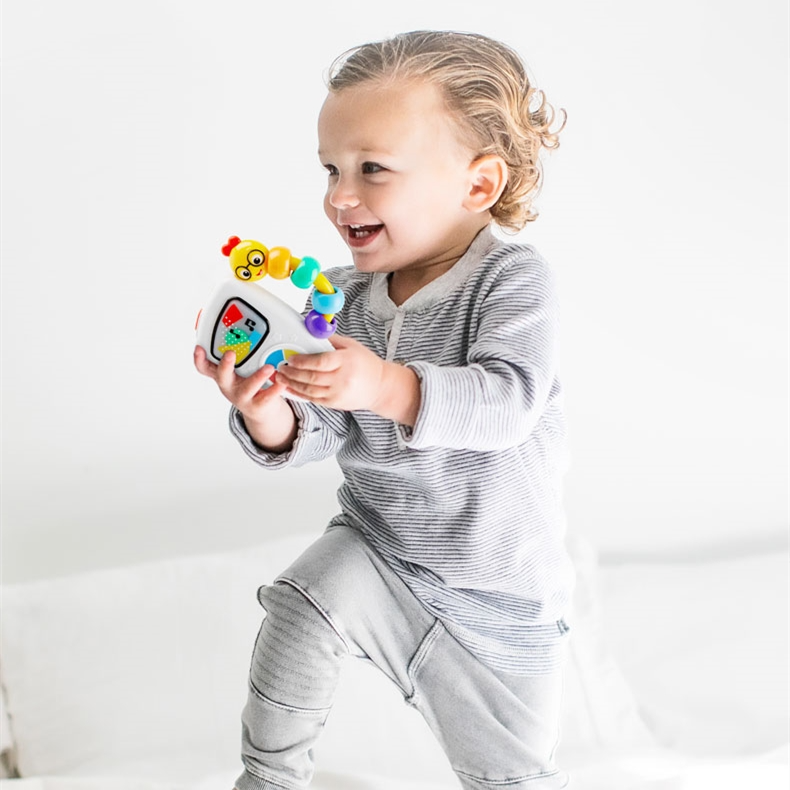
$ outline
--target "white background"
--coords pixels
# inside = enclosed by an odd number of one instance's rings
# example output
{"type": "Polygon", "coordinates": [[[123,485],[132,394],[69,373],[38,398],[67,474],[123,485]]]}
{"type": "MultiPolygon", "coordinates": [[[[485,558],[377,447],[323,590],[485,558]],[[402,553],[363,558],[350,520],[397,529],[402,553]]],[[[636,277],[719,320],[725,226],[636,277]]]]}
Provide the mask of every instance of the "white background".
{"type": "Polygon", "coordinates": [[[324,72],[335,56],[352,45],[416,27],[473,30],[503,39],[522,52],[537,83],[570,116],[560,150],[548,158],[540,219],[519,236],[537,246],[559,271],[563,309],[563,368],[574,460],[566,489],[570,528],[588,536],[605,554],[713,554],[747,542],[778,543],[787,530],[787,4],[782,0],[512,2],[276,3],[245,1],[137,0],[133,2],[4,0],[3,9],[2,384],[2,573],[7,582],[156,557],[251,545],[291,529],[320,528],[334,508],[339,473],[333,461],[296,471],[265,474],[246,459],[226,431],[226,404],[211,383],[195,374],[191,361],[196,313],[227,265],[218,248],[233,233],[315,256],[327,267],[350,261],[321,210],[324,175],[316,157],[315,119],[324,95],[324,72]]]}

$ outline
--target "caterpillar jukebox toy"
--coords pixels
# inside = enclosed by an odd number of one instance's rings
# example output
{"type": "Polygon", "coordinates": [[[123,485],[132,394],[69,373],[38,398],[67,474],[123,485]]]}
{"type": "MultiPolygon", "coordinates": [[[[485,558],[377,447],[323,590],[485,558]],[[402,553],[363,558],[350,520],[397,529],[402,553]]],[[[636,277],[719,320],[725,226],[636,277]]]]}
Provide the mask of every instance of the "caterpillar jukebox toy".
{"type": "Polygon", "coordinates": [[[218,363],[225,352],[232,350],[236,353],[235,370],[241,376],[249,376],[266,364],[271,364],[276,368],[296,353],[317,353],[334,350],[328,339],[337,330],[334,316],[343,308],[344,298],[342,290],[334,288],[320,271],[320,264],[313,257],[296,258],[284,247],[267,248],[259,242],[232,236],[222,248],[222,253],[228,257],[234,277],[220,284],[198,316],[196,327],[198,344],[204,348],[208,359],[218,363]],[[289,279],[299,289],[313,288],[312,308],[306,318],[257,282],[268,275],[276,279],[289,279]]]}

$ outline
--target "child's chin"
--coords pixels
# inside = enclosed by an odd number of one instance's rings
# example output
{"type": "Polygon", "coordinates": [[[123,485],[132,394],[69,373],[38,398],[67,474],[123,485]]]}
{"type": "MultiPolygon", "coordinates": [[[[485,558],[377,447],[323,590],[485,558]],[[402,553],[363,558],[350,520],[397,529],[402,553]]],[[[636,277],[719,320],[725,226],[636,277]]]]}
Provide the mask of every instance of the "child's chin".
{"type": "Polygon", "coordinates": [[[353,262],[356,269],[362,272],[371,273],[384,270],[381,265],[376,265],[375,259],[371,256],[367,255],[353,254],[352,256],[353,262]]]}
{"type": "Polygon", "coordinates": [[[361,270],[371,271],[376,269],[376,264],[381,261],[380,255],[368,250],[361,249],[348,245],[348,248],[351,254],[355,266],[361,270]]]}

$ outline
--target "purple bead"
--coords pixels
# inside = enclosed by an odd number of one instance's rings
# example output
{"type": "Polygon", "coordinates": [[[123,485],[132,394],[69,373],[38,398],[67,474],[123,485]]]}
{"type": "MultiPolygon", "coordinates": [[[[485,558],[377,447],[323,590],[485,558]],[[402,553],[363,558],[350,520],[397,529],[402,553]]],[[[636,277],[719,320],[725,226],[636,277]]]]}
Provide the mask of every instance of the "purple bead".
{"type": "Polygon", "coordinates": [[[309,333],[314,337],[321,339],[327,339],[336,331],[337,323],[335,319],[328,323],[322,314],[313,310],[308,313],[305,319],[305,325],[309,333]]]}

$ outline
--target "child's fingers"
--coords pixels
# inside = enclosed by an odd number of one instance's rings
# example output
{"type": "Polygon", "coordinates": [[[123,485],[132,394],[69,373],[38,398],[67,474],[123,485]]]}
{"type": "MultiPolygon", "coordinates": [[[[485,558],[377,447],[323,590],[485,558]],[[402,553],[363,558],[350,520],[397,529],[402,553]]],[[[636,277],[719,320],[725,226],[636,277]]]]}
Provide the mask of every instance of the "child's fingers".
{"type": "Polygon", "coordinates": [[[278,371],[278,379],[281,379],[289,389],[294,389],[294,387],[315,386],[327,386],[330,374],[319,369],[305,368],[297,367],[289,362],[278,371]]]}
{"type": "Polygon", "coordinates": [[[325,386],[288,381],[286,385],[288,393],[318,403],[326,402],[331,393],[331,389],[325,386]]]}
{"type": "MultiPolygon", "coordinates": [[[[251,397],[257,394],[261,389],[266,381],[271,379],[276,372],[275,367],[269,364],[266,364],[253,374],[246,379],[239,385],[249,392],[251,397]]],[[[273,383],[272,387],[276,386],[273,383]]]]}
{"type": "Polygon", "coordinates": [[[275,368],[271,365],[265,365],[248,377],[241,377],[233,373],[234,382],[230,397],[233,403],[240,406],[250,402],[253,402],[261,391],[266,381],[270,379],[275,372],[275,368]]]}
{"type": "Polygon", "coordinates": [[[236,374],[235,369],[236,356],[234,351],[226,351],[217,365],[208,360],[205,350],[198,346],[194,352],[194,363],[200,373],[214,379],[222,394],[239,409],[251,404],[262,405],[272,397],[280,396],[286,389],[286,383],[273,381],[272,386],[263,390],[263,385],[277,372],[273,365],[267,364],[248,377],[242,377],[236,374]]]}
{"type": "Polygon", "coordinates": [[[237,405],[251,399],[263,385],[266,380],[274,373],[274,367],[270,365],[265,365],[249,377],[242,377],[236,374],[235,369],[236,354],[232,351],[226,351],[216,368],[216,382],[221,392],[232,402],[237,405]]]}
{"type": "Polygon", "coordinates": [[[334,348],[338,350],[342,349],[351,348],[362,345],[356,340],[350,337],[337,334],[330,336],[329,341],[334,348]]]}
{"type": "Polygon", "coordinates": [[[215,378],[220,389],[227,397],[233,390],[236,378],[237,378],[234,369],[236,356],[234,351],[226,351],[223,355],[219,363],[216,367],[216,373],[215,378]]]}
{"type": "Polygon", "coordinates": [[[330,352],[324,352],[315,354],[298,354],[290,357],[286,367],[292,367],[298,370],[327,371],[335,370],[339,366],[339,361],[334,353],[330,352]]]}
{"type": "Polygon", "coordinates": [[[277,381],[283,384],[288,392],[311,401],[320,402],[324,401],[330,394],[334,379],[334,373],[311,370],[301,370],[295,368],[289,363],[277,371],[277,381]]]}
{"type": "Polygon", "coordinates": [[[205,350],[200,346],[196,346],[194,352],[193,357],[195,366],[199,373],[208,377],[215,378],[216,366],[208,360],[205,350]]]}
{"type": "MultiPolygon", "coordinates": [[[[257,390],[252,396],[252,401],[257,404],[266,402],[273,397],[280,397],[287,389],[285,382],[280,379],[279,375],[274,378],[275,369],[271,366],[265,366],[265,368],[270,368],[263,377],[257,390]],[[264,390],[262,384],[271,377],[272,385],[264,390]]],[[[263,367],[259,373],[265,369],[263,367]]]]}

